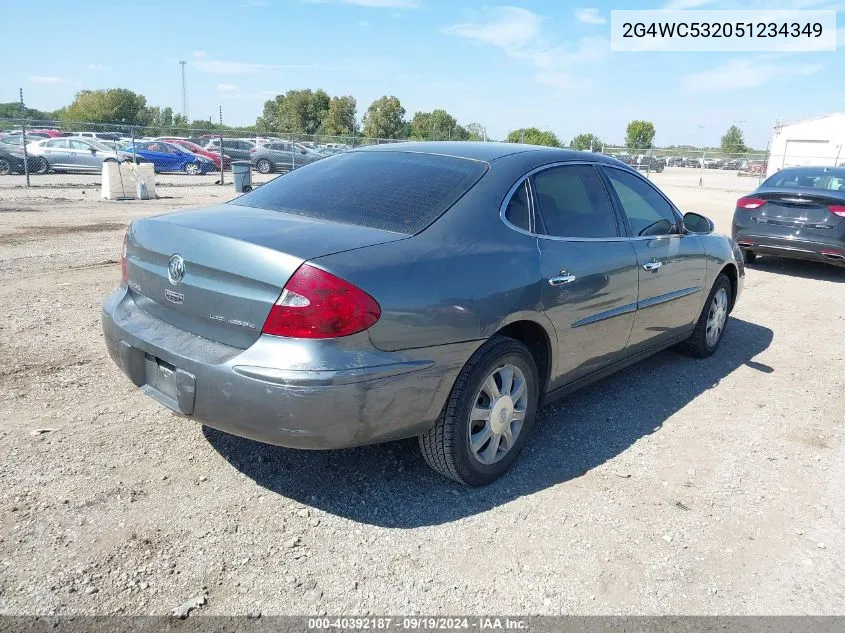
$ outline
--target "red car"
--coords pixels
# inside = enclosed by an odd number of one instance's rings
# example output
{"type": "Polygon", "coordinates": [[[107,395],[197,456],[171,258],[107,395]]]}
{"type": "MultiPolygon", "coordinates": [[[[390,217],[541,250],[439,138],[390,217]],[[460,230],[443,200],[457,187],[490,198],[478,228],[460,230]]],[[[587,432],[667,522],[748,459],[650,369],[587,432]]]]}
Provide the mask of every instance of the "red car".
{"type": "MultiPolygon", "coordinates": [[[[214,162],[215,168],[219,171],[221,168],[221,161],[220,154],[209,151],[192,142],[185,139],[169,137],[162,137],[160,140],[168,142],[178,146],[194,154],[208,158],[214,162]]],[[[231,168],[231,158],[224,154],[223,157],[223,166],[226,170],[231,168]]]]}
{"type": "Polygon", "coordinates": [[[31,130],[28,130],[27,133],[38,134],[50,137],[68,136],[70,134],[53,129],[35,129],[31,130]]]}

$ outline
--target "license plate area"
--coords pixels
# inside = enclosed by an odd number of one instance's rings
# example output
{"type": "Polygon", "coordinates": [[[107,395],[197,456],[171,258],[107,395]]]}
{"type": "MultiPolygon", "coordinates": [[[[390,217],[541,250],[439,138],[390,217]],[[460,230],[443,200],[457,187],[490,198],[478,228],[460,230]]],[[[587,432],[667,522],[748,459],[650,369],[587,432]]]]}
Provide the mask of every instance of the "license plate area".
{"type": "Polygon", "coordinates": [[[145,354],[145,366],[146,384],[156,390],[175,401],[178,395],[175,376],[176,370],[175,366],[153,356],[149,354],[145,354]]]}
{"type": "Polygon", "coordinates": [[[148,395],[175,412],[185,415],[189,415],[193,413],[195,397],[195,378],[193,374],[178,368],[172,364],[149,353],[143,353],[144,379],[141,389],[148,395]]]}

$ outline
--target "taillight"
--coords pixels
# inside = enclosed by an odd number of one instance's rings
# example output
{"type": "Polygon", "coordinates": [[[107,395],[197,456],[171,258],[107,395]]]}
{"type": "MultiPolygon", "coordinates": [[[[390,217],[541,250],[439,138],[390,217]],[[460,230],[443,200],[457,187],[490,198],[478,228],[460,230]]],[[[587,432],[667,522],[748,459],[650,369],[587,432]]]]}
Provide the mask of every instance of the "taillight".
{"type": "Polygon", "coordinates": [[[127,261],[126,263],[127,254],[128,229],[123,240],[121,255],[121,282],[126,283],[128,282],[127,261]]]}
{"type": "Polygon", "coordinates": [[[737,200],[736,204],[737,208],[748,209],[755,209],[760,207],[767,203],[765,200],[750,197],[744,197],[737,200]]]}
{"type": "Polygon", "coordinates": [[[377,322],[381,314],[380,306],[369,294],[339,277],[304,263],[287,282],[278,301],[273,306],[262,329],[263,334],[296,338],[330,338],[347,336],[366,330],[377,322]]]}
{"type": "Polygon", "coordinates": [[[845,217],[845,205],[831,205],[827,207],[832,213],[840,217],[845,217]]]}
{"type": "Polygon", "coordinates": [[[254,147],[249,149],[249,153],[254,153],[258,150],[254,147]]]}

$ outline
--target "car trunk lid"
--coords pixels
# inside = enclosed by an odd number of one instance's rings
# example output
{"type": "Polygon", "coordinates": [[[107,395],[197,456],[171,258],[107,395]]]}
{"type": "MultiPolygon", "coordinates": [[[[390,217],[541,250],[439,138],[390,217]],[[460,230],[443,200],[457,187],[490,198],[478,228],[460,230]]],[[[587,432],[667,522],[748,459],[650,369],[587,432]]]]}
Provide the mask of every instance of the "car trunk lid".
{"type": "Polygon", "coordinates": [[[225,204],[207,208],[185,211],[134,221],[127,242],[127,282],[137,306],[163,321],[202,337],[245,349],[258,338],[267,316],[289,278],[304,261],[316,257],[405,238],[404,234],[295,215],[273,210],[225,204]]]}
{"type": "Polygon", "coordinates": [[[845,204],[841,199],[816,191],[787,188],[785,189],[764,191],[753,194],[753,197],[765,200],[766,204],[759,207],[751,212],[752,219],[757,222],[784,227],[788,229],[799,229],[815,234],[825,234],[844,220],[830,210],[829,206],[845,204]]]}

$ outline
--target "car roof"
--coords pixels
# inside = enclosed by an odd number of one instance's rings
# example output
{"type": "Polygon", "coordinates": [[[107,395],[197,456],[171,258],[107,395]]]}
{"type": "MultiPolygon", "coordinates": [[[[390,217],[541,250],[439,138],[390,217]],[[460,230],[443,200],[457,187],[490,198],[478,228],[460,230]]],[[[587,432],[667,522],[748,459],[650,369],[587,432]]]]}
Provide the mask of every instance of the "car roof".
{"type": "Polygon", "coordinates": [[[489,162],[511,155],[520,153],[533,152],[545,162],[580,160],[589,160],[614,164],[620,163],[617,159],[597,153],[535,145],[499,142],[435,141],[433,142],[401,142],[372,145],[355,149],[351,151],[385,151],[435,154],[489,162]]]}

